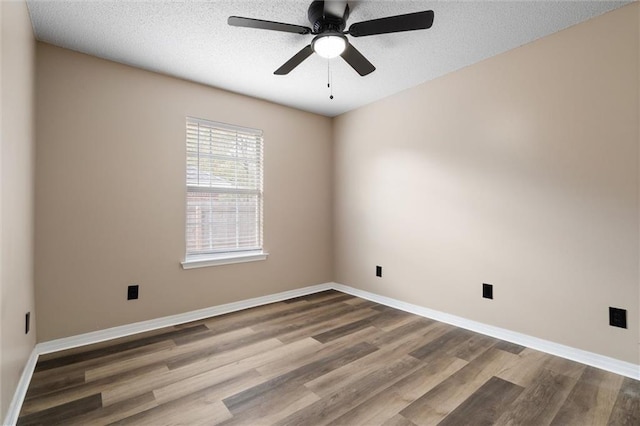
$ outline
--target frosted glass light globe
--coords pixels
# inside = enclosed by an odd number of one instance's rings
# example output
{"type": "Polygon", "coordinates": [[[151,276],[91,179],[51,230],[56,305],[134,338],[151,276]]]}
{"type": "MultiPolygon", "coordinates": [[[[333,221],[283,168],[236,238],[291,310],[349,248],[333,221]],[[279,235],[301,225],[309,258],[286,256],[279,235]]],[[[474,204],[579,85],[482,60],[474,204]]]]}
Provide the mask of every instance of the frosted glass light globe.
{"type": "Polygon", "coordinates": [[[320,35],[313,40],[312,47],[315,53],[322,57],[329,59],[339,56],[346,48],[347,42],[345,37],[341,35],[320,35]]]}

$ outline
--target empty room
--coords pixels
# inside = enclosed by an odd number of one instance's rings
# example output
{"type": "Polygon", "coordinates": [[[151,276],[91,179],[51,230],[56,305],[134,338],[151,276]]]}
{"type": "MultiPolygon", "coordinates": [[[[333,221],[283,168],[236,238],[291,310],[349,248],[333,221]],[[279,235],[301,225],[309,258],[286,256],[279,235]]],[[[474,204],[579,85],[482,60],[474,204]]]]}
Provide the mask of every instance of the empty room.
{"type": "Polygon", "coordinates": [[[640,425],[640,2],[597,0],[466,1],[158,0],[0,0],[0,421],[5,425],[572,425],[640,425]]]}

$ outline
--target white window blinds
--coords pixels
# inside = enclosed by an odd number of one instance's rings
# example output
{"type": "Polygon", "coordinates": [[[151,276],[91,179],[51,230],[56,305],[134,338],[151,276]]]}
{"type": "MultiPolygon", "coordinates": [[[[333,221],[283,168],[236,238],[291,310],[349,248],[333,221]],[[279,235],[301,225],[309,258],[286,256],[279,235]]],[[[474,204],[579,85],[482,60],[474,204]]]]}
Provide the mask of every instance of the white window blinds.
{"type": "Polygon", "coordinates": [[[262,250],[263,147],[262,131],[234,126],[188,117],[186,124],[187,173],[186,178],[187,190],[186,211],[186,259],[201,258],[226,253],[262,250]]]}

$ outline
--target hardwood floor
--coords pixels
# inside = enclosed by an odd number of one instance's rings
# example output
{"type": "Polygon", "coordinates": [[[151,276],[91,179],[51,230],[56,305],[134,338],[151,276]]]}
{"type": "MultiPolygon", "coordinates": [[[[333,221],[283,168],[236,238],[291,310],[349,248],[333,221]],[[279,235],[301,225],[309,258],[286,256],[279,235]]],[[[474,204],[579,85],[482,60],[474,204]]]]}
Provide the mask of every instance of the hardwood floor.
{"type": "Polygon", "coordinates": [[[21,425],[47,424],[84,425],[104,424],[135,425],[203,424],[244,425],[276,424],[281,425],[471,425],[640,425],[640,382],[577,363],[390,308],[334,291],[325,292],[67,351],[40,356],[17,424],[21,425]]]}

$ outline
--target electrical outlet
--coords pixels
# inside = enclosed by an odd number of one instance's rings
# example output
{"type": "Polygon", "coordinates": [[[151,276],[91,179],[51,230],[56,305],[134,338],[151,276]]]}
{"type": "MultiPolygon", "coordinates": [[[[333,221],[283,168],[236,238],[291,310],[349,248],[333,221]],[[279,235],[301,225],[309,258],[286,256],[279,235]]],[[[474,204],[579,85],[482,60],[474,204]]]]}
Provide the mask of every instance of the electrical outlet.
{"type": "Polygon", "coordinates": [[[626,317],[627,311],[624,309],[619,308],[609,307],[609,324],[614,327],[627,328],[627,321],[626,317]]]}
{"type": "Polygon", "coordinates": [[[493,299],[493,285],[489,284],[483,283],[483,287],[482,296],[483,298],[492,299],[493,299]]]}
{"type": "Polygon", "coordinates": [[[133,300],[138,299],[139,293],[139,286],[137,285],[129,285],[128,288],[127,296],[127,300],[133,300]]]}
{"type": "Polygon", "coordinates": [[[382,277],[382,267],[380,266],[376,266],[376,276],[378,277],[382,277]]]}
{"type": "Polygon", "coordinates": [[[30,312],[27,312],[25,315],[25,334],[28,334],[30,330],[30,312]]]}

